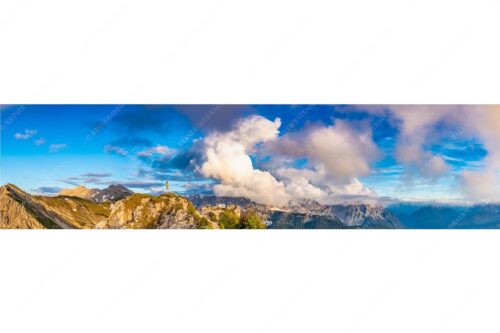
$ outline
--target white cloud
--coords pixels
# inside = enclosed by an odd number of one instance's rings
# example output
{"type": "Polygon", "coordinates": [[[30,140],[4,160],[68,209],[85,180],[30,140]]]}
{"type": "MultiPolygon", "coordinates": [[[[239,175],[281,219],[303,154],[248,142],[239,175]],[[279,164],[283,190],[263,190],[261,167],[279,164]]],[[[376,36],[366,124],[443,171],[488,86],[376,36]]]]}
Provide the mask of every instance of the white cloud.
{"type": "Polygon", "coordinates": [[[37,134],[37,130],[33,130],[25,129],[24,133],[15,133],[14,136],[15,138],[20,140],[24,140],[28,139],[37,134]]]}
{"type": "Polygon", "coordinates": [[[413,142],[408,144],[400,144],[396,147],[395,154],[396,160],[408,166],[414,166],[420,175],[431,178],[438,178],[446,174],[451,169],[442,156],[438,156],[428,151],[424,151],[421,144],[413,142]]]}
{"type": "Polygon", "coordinates": [[[471,137],[478,137],[482,142],[488,152],[488,154],[484,161],[485,167],[477,172],[474,173],[467,171],[462,172],[462,183],[465,196],[474,201],[500,201],[500,180],[497,175],[500,171],[500,106],[485,106],[439,106],[439,109],[431,109],[428,113],[435,113],[434,117],[427,117],[427,122],[429,125],[441,122],[452,124],[455,126],[452,136],[457,136],[461,135],[471,137]]]}
{"type": "Polygon", "coordinates": [[[435,130],[435,126],[439,123],[450,123],[455,125],[458,113],[462,113],[458,105],[455,109],[445,105],[396,105],[390,107],[395,119],[394,119],[400,130],[395,156],[398,161],[410,167],[414,167],[420,175],[431,178],[438,178],[445,175],[449,171],[450,167],[442,157],[436,155],[429,150],[424,150],[424,145],[433,141],[439,133],[435,130]]]}
{"type": "Polygon", "coordinates": [[[115,154],[123,156],[127,155],[128,153],[126,150],[120,147],[111,145],[107,144],[109,145],[105,145],[104,150],[106,153],[115,154]]]}
{"type": "Polygon", "coordinates": [[[175,154],[177,150],[168,147],[166,146],[162,146],[158,145],[158,146],[143,150],[136,155],[143,157],[149,157],[156,154],[164,156],[171,156],[175,154]]]}
{"type": "Polygon", "coordinates": [[[444,158],[441,156],[432,155],[425,159],[425,160],[420,166],[421,173],[425,176],[433,178],[436,178],[446,174],[451,170],[451,167],[446,163],[444,158]]]}
{"type": "MultiPolygon", "coordinates": [[[[275,205],[285,205],[289,200],[314,199],[321,203],[336,203],[347,198],[373,198],[376,194],[361,183],[360,178],[372,173],[372,164],[381,155],[372,139],[371,129],[354,122],[336,121],[335,126],[314,126],[279,137],[280,119],[272,121],[259,116],[253,116],[239,122],[233,130],[225,133],[211,133],[202,141],[204,161],[196,169],[202,174],[220,181],[214,188],[216,195],[243,196],[258,202],[275,205]],[[255,167],[251,157],[263,157],[259,168],[255,167]],[[299,167],[293,162],[299,159],[307,161],[299,167]]],[[[397,145],[393,155],[405,168],[410,177],[413,173],[432,180],[450,174],[451,167],[447,162],[452,162],[448,157],[439,155],[429,148],[433,144],[439,144],[445,137],[452,141],[470,138],[480,139],[488,153],[480,169],[473,171],[463,171],[460,175],[463,195],[472,201],[500,201],[500,106],[473,106],[433,105],[360,107],[370,112],[389,116],[388,121],[398,128],[397,145]]]]}
{"type": "Polygon", "coordinates": [[[463,174],[463,184],[465,184],[465,192],[469,198],[481,201],[500,201],[500,110],[500,106],[479,106],[467,121],[473,129],[479,136],[483,142],[488,152],[488,154],[484,160],[485,166],[481,171],[475,174],[468,172],[463,174]]]}
{"type": "Polygon", "coordinates": [[[277,181],[269,172],[260,170],[254,168],[249,153],[257,143],[268,141],[277,137],[281,122],[278,117],[274,122],[259,116],[253,116],[239,122],[234,130],[226,133],[211,133],[203,140],[204,148],[204,162],[198,169],[200,173],[206,177],[210,177],[220,181],[213,189],[216,195],[223,196],[239,196],[248,198],[256,202],[261,203],[281,206],[287,204],[290,198],[286,191],[283,183],[277,181]]]}
{"type": "Polygon", "coordinates": [[[330,204],[352,200],[358,201],[362,198],[374,197],[374,192],[366,187],[359,181],[359,177],[371,174],[371,163],[380,157],[380,153],[372,139],[372,134],[369,128],[358,123],[354,124],[338,120],[334,126],[311,127],[294,134],[288,134],[266,145],[267,153],[277,158],[281,162],[296,159],[307,159],[307,168],[297,168],[292,165],[279,167],[277,163],[272,165],[276,168],[272,171],[277,178],[285,184],[287,192],[293,198],[297,200],[304,199],[311,199],[326,204],[330,204]]]}
{"type": "Polygon", "coordinates": [[[472,137],[478,137],[482,142],[488,152],[487,156],[484,161],[484,168],[476,173],[466,171],[462,172],[462,187],[467,198],[475,201],[487,200],[500,200],[500,195],[497,190],[500,186],[500,179],[496,176],[500,171],[500,105],[481,105],[477,106],[463,105],[395,105],[391,106],[360,106],[360,108],[380,115],[387,109],[395,119],[395,124],[401,130],[396,155],[399,161],[403,163],[416,165],[421,174],[425,176],[437,177],[445,173],[448,168],[445,161],[436,159],[441,158],[424,149],[425,145],[431,143],[438,136],[444,134],[443,130],[436,128],[438,124],[452,126],[450,133],[451,138],[472,137]]]}
{"type": "Polygon", "coordinates": [[[374,198],[375,194],[373,191],[367,188],[355,177],[340,183],[333,181],[327,174],[323,168],[320,167],[315,170],[310,169],[282,168],[275,171],[278,178],[285,183],[287,193],[295,200],[314,200],[322,204],[334,204],[349,201],[354,201],[365,200],[370,198],[374,198]]]}
{"type": "Polygon", "coordinates": [[[470,171],[468,170],[463,172],[462,185],[463,189],[467,197],[475,201],[500,201],[500,192],[499,179],[498,175],[491,171],[470,171]]]}
{"type": "Polygon", "coordinates": [[[220,184],[213,186],[215,194],[221,196],[242,196],[260,203],[282,206],[292,200],[311,199],[324,203],[336,203],[340,196],[372,196],[373,192],[365,188],[357,177],[370,174],[370,162],[378,156],[378,151],[372,140],[370,130],[356,131],[344,122],[339,122],[334,126],[312,128],[296,136],[278,137],[281,121],[277,118],[274,122],[259,116],[253,116],[239,122],[234,130],[229,132],[209,134],[203,141],[204,163],[197,169],[202,175],[219,180],[220,184]],[[257,153],[261,144],[265,144],[266,151],[275,159],[299,158],[303,157],[309,160],[308,168],[274,167],[269,170],[259,170],[254,167],[250,154],[257,153]]]}
{"type": "Polygon", "coordinates": [[[34,141],[35,145],[39,146],[45,144],[46,142],[47,141],[43,138],[40,138],[34,141]]]}
{"type": "MultiPolygon", "coordinates": [[[[370,162],[376,159],[379,155],[378,149],[372,140],[372,134],[370,130],[366,128],[361,131],[356,131],[345,122],[339,121],[333,126],[316,128],[306,135],[306,142],[303,143],[306,148],[307,155],[311,158],[312,162],[322,166],[330,177],[340,180],[350,180],[355,177],[367,175],[371,172],[370,162]]],[[[298,142],[295,144],[302,144],[298,142]]]]}
{"type": "Polygon", "coordinates": [[[51,144],[49,147],[49,152],[53,153],[67,148],[69,146],[66,144],[51,144]]]}

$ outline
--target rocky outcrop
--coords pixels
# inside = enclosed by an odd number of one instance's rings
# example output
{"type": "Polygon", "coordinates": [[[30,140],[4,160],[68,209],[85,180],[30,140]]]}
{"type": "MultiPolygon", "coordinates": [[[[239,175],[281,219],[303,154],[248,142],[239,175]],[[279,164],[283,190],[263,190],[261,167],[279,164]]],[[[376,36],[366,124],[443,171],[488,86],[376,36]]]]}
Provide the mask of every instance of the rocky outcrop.
{"type": "Polygon", "coordinates": [[[171,193],[157,196],[141,194],[135,194],[127,198],[114,203],[111,207],[111,211],[108,224],[109,228],[129,228],[144,229],[155,228],[178,229],[191,229],[199,227],[200,222],[202,218],[190,201],[180,196],[171,193]]]}

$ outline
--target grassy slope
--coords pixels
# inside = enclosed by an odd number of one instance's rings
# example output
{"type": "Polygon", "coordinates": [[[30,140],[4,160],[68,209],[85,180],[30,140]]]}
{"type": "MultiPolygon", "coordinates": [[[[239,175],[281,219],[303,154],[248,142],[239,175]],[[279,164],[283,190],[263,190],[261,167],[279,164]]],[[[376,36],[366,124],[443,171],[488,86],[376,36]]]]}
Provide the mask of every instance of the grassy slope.
{"type": "Polygon", "coordinates": [[[76,197],[60,196],[53,197],[35,196],[35,198],[43,202],[46,209],[50,212],[57,214],[76,228],[94,228],[97,223],[108,218],[110,211],[110,207],[109,203],[98,204],[91,201],[76,197]]]}

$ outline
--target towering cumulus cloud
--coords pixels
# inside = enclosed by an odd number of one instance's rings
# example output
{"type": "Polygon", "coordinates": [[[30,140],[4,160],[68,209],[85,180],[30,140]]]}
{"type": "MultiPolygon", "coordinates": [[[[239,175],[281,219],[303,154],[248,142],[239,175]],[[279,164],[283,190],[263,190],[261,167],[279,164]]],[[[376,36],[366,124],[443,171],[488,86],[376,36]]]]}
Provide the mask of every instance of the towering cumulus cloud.
{"type": "Polygon", "coordinates": [[[287,204],[291,197],[286,193],[284,184],[276,180],[271,173],[254,168],[249,153],[259,143],[271,140],[277,137],[281,123],[279,118],[272,121],[259,116],[253,116],[237,123],[236,129],[229,132],[221,133],[213,133],[204,138],[204,150],[205,160],[199,169],[202,175],[219,180],[220,184],[215,185],[213,189],[216,195],[223,196],[239,196],[248,198],[259,203],[282,205],[287,204]]]}
{"type": "Polygon", "coordinates": [[[304,130],[297,135],[286,135],[279,138],[280,119],[271,120],[258,116],[253,116],[240,121],[233,131],[222,133],[211,133],[203,141],[204,163],[197,169],[202,175],[221,181],[213,187],[215,194],[221,196],[239,196],[248,198],[259,203],[281,206],[294,200],[311,199],[324,203],[330,203],[373,196],[373,192],[363,186],[357,177],[370,174],[370,162],[378,156],[378,151],[371,138],[370,130],[356,131],[343,122],[338,122],[335,126],[315,127],[304,130]],[[305,160],[305,166],[272,164],[268,170],[255,169],[250,154],[259,154],[263,149],[267,155],[280,162],[299,159],[305,160]]]}

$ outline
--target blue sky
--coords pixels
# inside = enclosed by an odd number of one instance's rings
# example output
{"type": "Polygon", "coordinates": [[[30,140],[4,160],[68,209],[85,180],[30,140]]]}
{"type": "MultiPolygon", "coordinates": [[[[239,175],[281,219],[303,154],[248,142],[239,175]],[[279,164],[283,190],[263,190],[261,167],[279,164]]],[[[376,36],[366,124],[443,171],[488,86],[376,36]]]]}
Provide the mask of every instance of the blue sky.
{"type": "MultiPolygon", "coordinates": [[[[270,122],[280,119],[277,137],[264,143],[257,142],[254,147],[246,147],[254,169],[268,171],[279,181],[279,162],[295,170],[311,169],[316,172],[324,166],[332,166],[331,170],[336,170],[334,157],[318,155],[306,147],[313,133],[319,133],[321,128],[344,133],[348,137],[354,138],[353,147],[361,152],[376,152],[376,156],[365,159],[370,171],[363,170],[349,175],[349,181],[341,180],[334,173],[313,184],[321,188],[326,185],[320,182],[333,181],[337,187],[351,184],[354,177],[376,196],[406,200],[465,200],[461,175],[468,170],[482,170],[489,154],[484,137],[479,132],[467,131],[453,123],[438,119],[410,131],[409,124],[416,118],[406,117],[404,111],[391,111],[391,106],[372,107],[341,105],[221,105],[14,105],[1,107],[1,183],[13,183],[30,192],[48,194],[57,190],[78,185],[101,188],[113,183],[121,183],[138,192],[159,192],[165,180],[170,180],[172,190],[182,193],[211,192],[213,185],[228,182],[224,177],[208,176],[199,170],[206,159],[205,139],[215,133],[231,133],[247,119],[257,116],[270,122]],[[288,136],[297,148],[304,143],[304,152],[284,152],[285,140],[288,136]],[[367,133],[370,143],[358,142],[356,138],[367,133]],[[410,152],[405,155],[403,148],[410,152]],[[411,153],[419,154],[418,158],[411,153]]],[[[326,147],[325,154],[328,155],[328,142],[324,142],[326,147]]]]}

